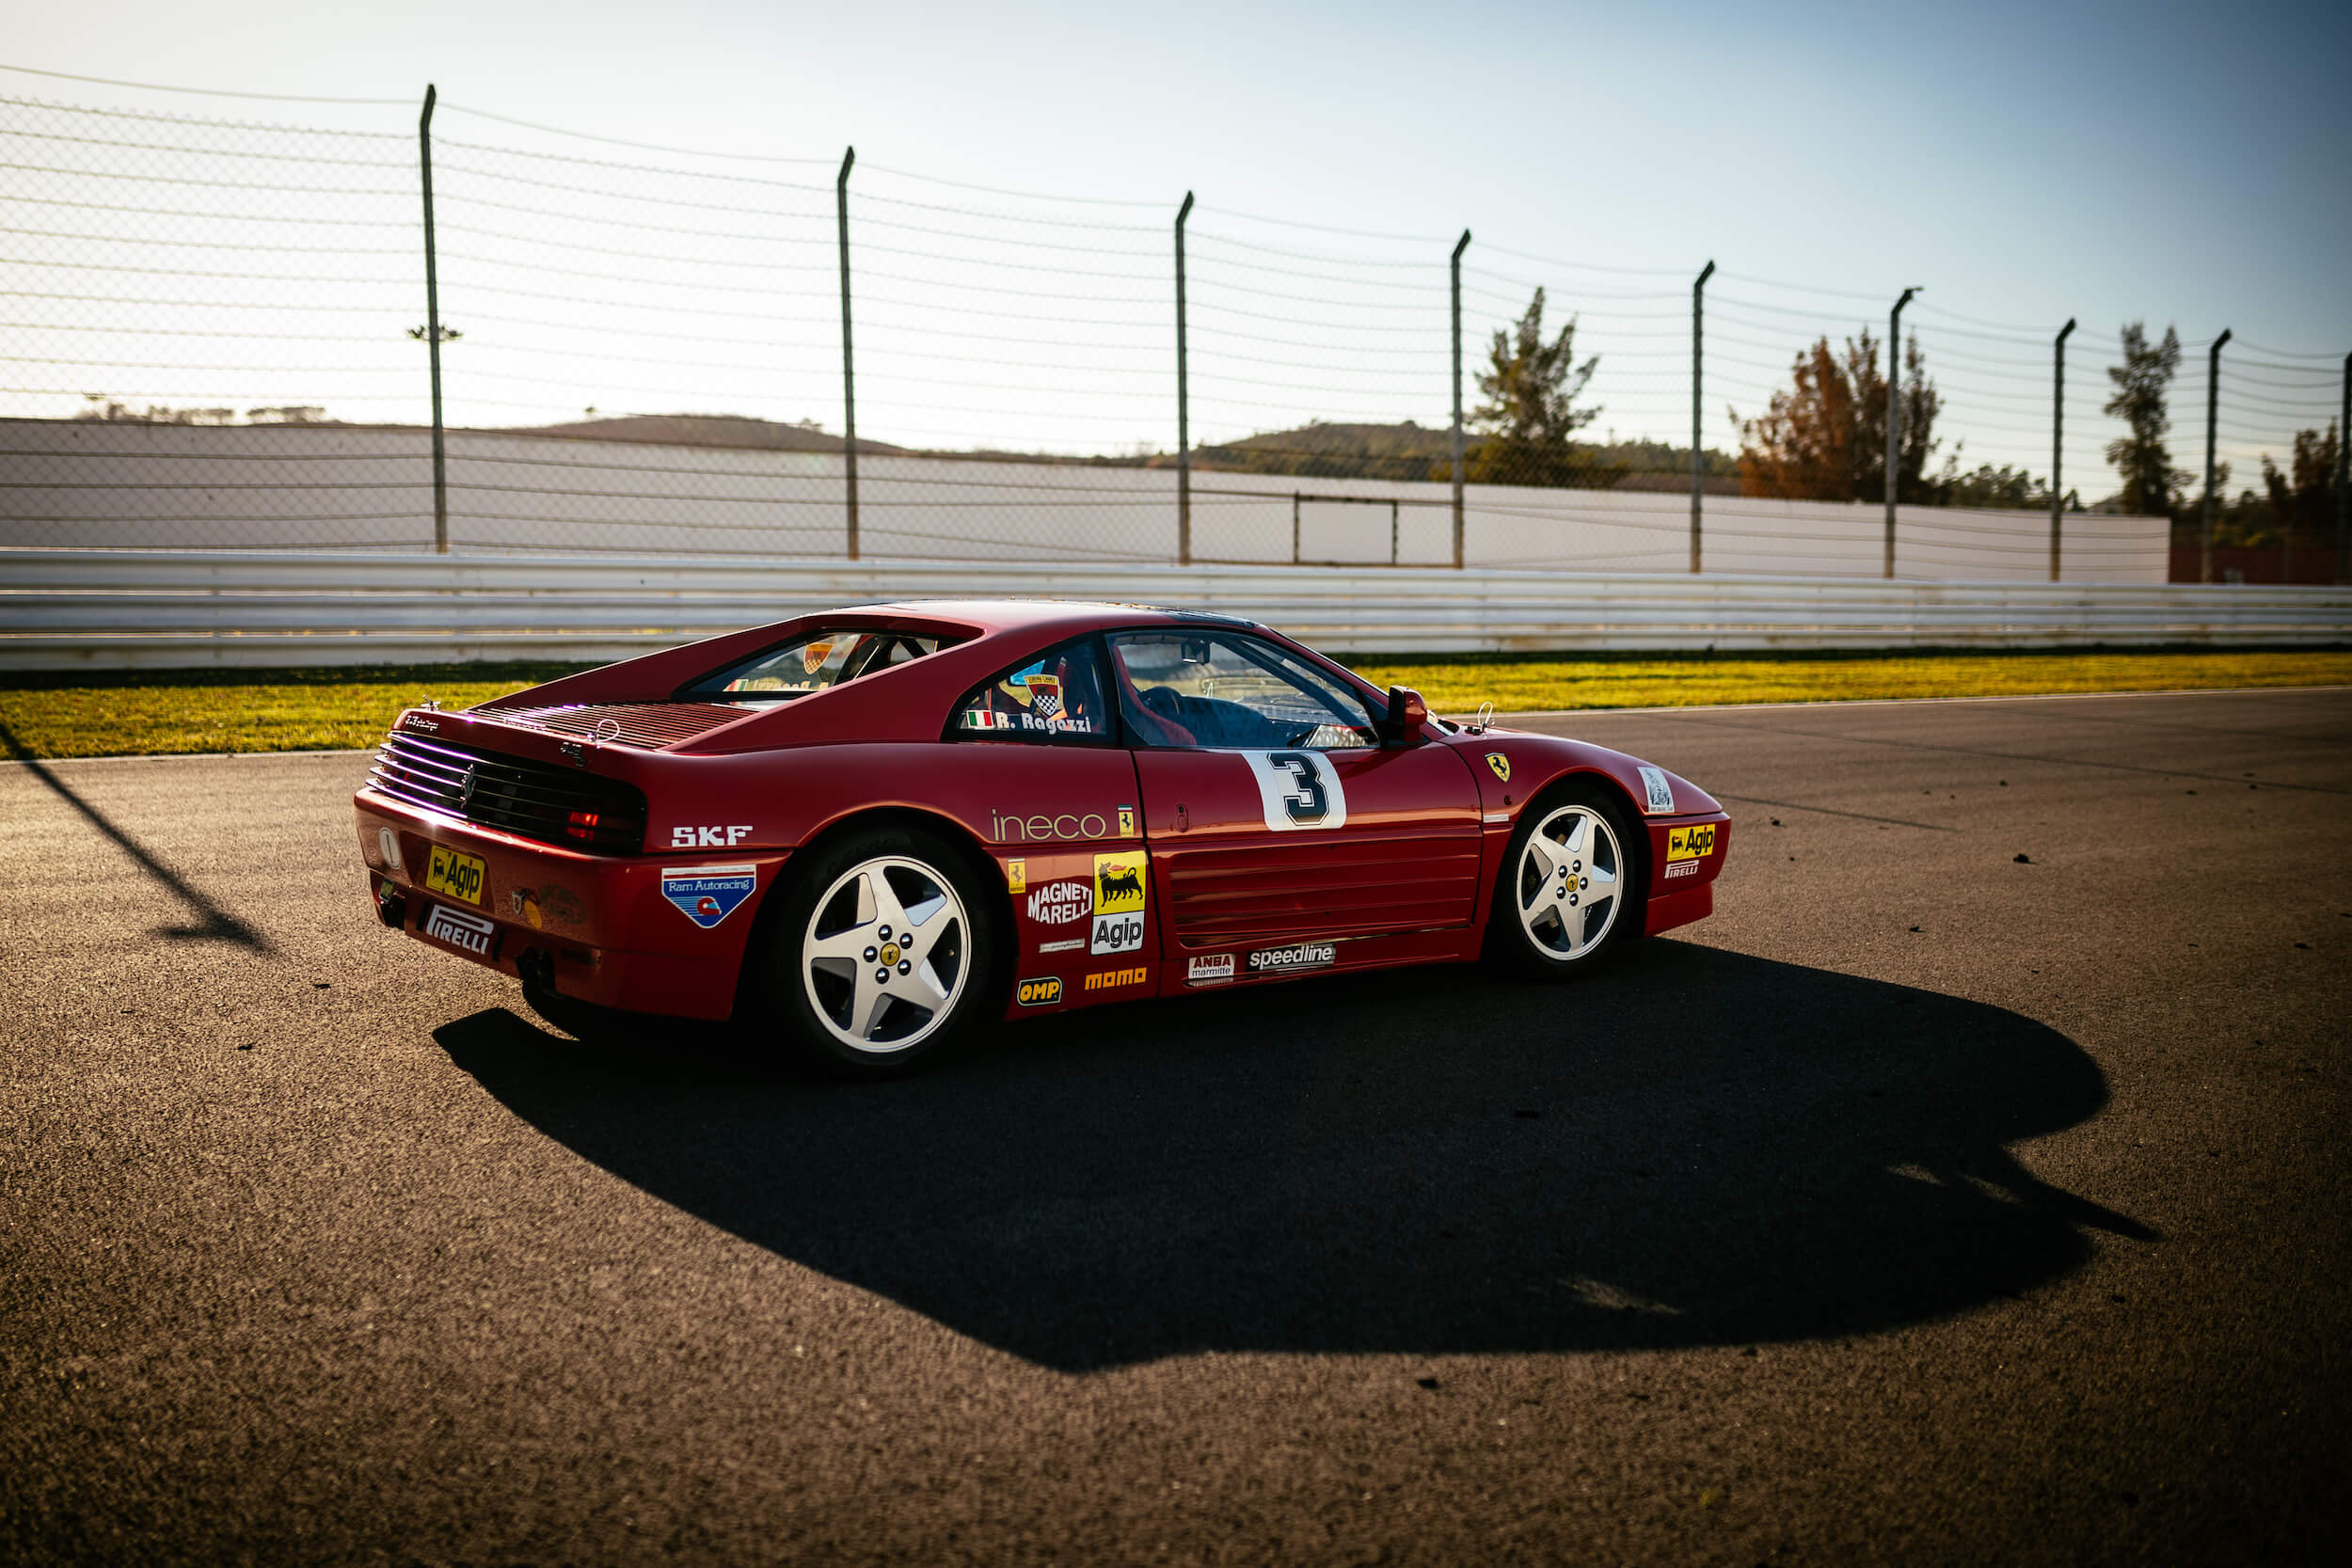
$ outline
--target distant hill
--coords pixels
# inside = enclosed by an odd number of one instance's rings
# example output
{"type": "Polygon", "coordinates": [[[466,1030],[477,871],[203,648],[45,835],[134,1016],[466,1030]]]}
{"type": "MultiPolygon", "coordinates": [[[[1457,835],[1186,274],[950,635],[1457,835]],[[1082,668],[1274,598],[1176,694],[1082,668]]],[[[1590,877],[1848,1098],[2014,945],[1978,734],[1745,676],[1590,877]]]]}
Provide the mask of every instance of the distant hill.
{"type": "MultiPolygon", "coordinates": [[[[1398,424],[1311,423],[1302,427],[1195,448],[1196,468],[1300,478],[1359,478],[1406,482],[1442,480],[1447,476],[1452,451],[1450,427],[1423,427],[1408,420],[1398,424]]],[[[1578,443],[1572,450],[1597,486],[1634,489],[1688,489],[1690,450],[1652,441],[1633,440],[1610,443],[1578,443]]],[[[1711,448],[1705,452],[1708,489],[1714,493],[1738,493],[1736,461],[1711,448]]],[[[1479,477],[1479,436],[1467,438],[1466,465],[1473,481],[1479,477]]],[[[1172,456],[1152,458],[1152,467],[1172,467],[1172,456]]]]}
{"type": "MultiPolygon", "coordinates": [[[[785,423],[740,416],[687,414],[621,416],[524,428],[513,433],[696,446],[838,453],[846,448],[843,438],[807,422],[785,423]]],[[[902,454],[907,449],[860,437],[856,447],[861,453],[902,454]]]]}

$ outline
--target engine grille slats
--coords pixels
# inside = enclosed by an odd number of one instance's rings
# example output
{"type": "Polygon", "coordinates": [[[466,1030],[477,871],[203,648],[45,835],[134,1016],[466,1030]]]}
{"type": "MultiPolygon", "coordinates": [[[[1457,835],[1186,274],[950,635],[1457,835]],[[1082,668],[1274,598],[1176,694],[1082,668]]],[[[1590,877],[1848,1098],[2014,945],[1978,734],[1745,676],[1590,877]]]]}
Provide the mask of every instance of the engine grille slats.
{"type": "Polygon", "coordinates": [[[484,710],[504,723],[520,724],[555,733],[646,749],[658,749],[690,739],[757,710],[744,705],[706,703],[636,703],[599,705],[566,705],[510,709],[487,707],[484,710]]]}
{"type": "Polygon", "coordinates": [[[397,733],[386,738],[370,771],[370,786],[386,796],[473,823],[561,847],[613,853],[635,853],[641,850],[647,809],[642,793],[630,784],[534,761],[446,742],[430,742],[397,733]]]}

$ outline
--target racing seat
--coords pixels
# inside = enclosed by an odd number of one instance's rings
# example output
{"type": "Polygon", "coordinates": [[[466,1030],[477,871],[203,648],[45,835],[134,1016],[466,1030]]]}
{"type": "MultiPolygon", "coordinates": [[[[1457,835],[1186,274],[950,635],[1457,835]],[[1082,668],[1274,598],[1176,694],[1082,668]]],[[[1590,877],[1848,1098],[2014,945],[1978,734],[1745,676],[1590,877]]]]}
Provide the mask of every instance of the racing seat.
{"type": "Polygon", "coordinates": [[[1114,650],[1111,661],[1123,709],[1132,726],[1150,743],[1168,746],[1192,747],[1198,743],[1191,730],[1148,706],[1121,660],[1114,650]]]}

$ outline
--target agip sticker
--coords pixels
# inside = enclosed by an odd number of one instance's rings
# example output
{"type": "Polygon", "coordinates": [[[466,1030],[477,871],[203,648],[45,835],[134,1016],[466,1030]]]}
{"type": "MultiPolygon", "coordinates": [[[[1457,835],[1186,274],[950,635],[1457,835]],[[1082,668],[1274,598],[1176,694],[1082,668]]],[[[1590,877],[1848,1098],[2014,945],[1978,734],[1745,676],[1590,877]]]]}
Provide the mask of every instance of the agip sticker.
{"type": "Polygon", "coordinates": [[[664,897],[699,927],[707,929],[718,926],[756,890],[757,865],[748,863],[738,865],[718,865],[678,869],[665,868],[661,871],[661,890],[664,897]]]}
{"type": "Polygon", "coordinates": [[[1716,825],[1708,823],[1669,829],[1667,857],[1668,862],[1692,862],[1707,857],[1713,852],[1716,837],[1716,825]]]}

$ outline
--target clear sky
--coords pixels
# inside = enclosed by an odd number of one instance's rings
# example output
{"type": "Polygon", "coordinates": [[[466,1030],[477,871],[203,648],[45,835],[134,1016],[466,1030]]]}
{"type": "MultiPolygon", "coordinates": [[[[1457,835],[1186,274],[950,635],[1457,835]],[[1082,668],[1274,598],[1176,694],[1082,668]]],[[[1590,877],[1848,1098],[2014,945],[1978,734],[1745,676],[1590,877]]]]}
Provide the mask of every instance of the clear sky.
{"type": "MultiPolygon", "coordinates": [[[[783,176],[827,186],[844,143],[866,165],[999,187],[1158,204],[1104,211],[1109,220],[1164,227],[1186,189],[1234,241],[1384,262],[1427,258],[1438,289],[1451,237],[1468,226],[1493,274],[1478,325],[1544,280],[1558,309],[1584,309],[1609,429],[1687,436],[1688,386],[1676,372],[1690,275],[1713,259],[1725,298],[1752,300],[1750,360],[1777,365],[1805,334],[1850,331],[1915,283],[1933,371],[1948,372],[1955,434],[1978,419],[1968,453],[2048,464],[2030,345],[2071,315],[2083,323],[2074,377],[2095,406],[2101,349],[2125,319],[2175,324],[2193,345],[2225,326],[2265,352],[2340,356],[2352,348],[2352,7],[2338,5],[1361,5],[747,4],[744,0],[574,0],[562,6],[418,0],[396,8],[102,0],[41,7],[12,0],[0,62],[45,70],[255,92],[411,100],[430,79],[451,103],[644,143],[822,159],[783,176]],[[1409,238],[1376,240],[1255,223],[1243,214],[1409,238]],[[1609,318],[1605,289],[1669,296],[1609,318]],[[1509,258],[1489,249],[1656,274],[1608,274],[1509,258]],[[2018,341],[1933,335],[1989,323],[2018,341]]],[[[0,93],[229,118],[398,127],[397,110],[177,98],[0,75],[0,93]]],[[[2284,430],[2331,414],[2314,358],[2260,411],[2284,430]]],[[[1722,403],[1758,404],[1772,373],[1709,386],[1709,444],[1732,440],[1722,403]]],[[[1424,404],[1333,399],[1326,414],[1444,419],[1442,381],[1424,404]]],[[[1291,411],[1251,404],[1208,415],[1209,435],[1234,434],[1291,411]]],[[[1171,443],[1149,420],[1101,433],[1105,440],[1171,443]]],[[[811,386],[796,407],[750,410],[838,420],[811,386]]],[[[473,120],[461,129],[486,141],[524,134],[473,120]]]]}

